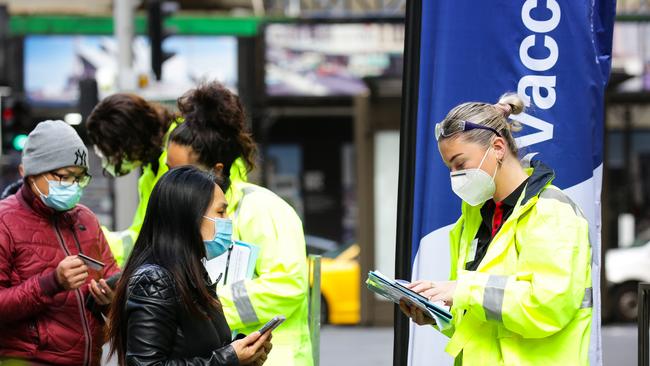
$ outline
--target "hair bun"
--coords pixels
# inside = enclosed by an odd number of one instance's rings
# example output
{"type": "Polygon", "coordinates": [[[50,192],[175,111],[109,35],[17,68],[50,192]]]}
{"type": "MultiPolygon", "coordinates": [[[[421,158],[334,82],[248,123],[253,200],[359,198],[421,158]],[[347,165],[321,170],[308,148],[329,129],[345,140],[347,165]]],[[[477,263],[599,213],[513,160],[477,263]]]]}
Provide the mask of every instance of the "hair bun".
{"type": "Polygon", "coordinates": [[[215,81],[211,82],[205,82],[192,89],[187,92],[177,100],[178,107],[182,115],[185,118],[185,122],[200,129],[205,128],[227,133],[229,135],[237,134],[244,126],[245,117],[244,112],[238,97],[223,85],[215,81]]]}
{"type": "Polygon", "coordinates": [[[499,101],[495,106],[500,109],[504,111],[504,115],[507,119],[511,114],[516,115],[520,114],[525,110],[525,106],[522,98],[515,93],[506,93],[500,97],[499,101]],[[505,108],[499,108],[499,106],[509,106],[505,108]]]}
{"type": "Polygon", "coordinates": [[[187,130],[191,130],[187,138],[182,138],[176,135],[177,140],[172,140],[191,147],[197,152],[205,151],[202,160],[210,166],[216,161],[226,164],[230,164],[239,157],[243,157],[250,171],[255,167],[256,146],[246,124],[246,118],[244,109],[238,96],[223,85],[216,81],[202,83],[187,92],[176,101],[184,121],[183,125],[187,130]],[[210,150],[216,146],[222,146],[214,150],[210,150]],[[196,145],[192,145],[196,139],[196,145]]]}

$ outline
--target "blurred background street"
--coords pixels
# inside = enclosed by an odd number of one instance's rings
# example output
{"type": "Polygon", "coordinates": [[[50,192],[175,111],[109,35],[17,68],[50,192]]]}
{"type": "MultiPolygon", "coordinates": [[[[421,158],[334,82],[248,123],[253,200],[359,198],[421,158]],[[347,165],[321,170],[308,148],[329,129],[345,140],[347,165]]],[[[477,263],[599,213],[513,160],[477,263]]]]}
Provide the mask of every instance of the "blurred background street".
{"type": "MultiPolygon", "coordinates": [[[[128,91],[176,112],[178,97],[204,80],[217,80],[239,95],[249,117],[247,122],[259,147],[258,167],[250,173],[250,180],[270,189],[292,206],[303,222],[308,254],[322,255],[321,296],[321,365],[393,365],[393,304],[367,290],[364,281],[369,270],[379,270],[390,277],[396,277],[396,264],[397,233],[398,199],[406,33],[405,22],[406,1],[336,1],[150,0],[133,2],[127,19],[132,28],[125,41],[117,36],[114,5],[123,0],[70,1],[66,0],[0,0],[0,189],[20,179],[18,167],[27,134],[42,120],[60,119],[73,126],[88,145],[91,180],[81,202],[95,212],[101,224],[114,231],[125,230],[132,221],[138,199],[137,183],[142,171],[138,170],[117,180],[103,171],[100,158],[94,153],[87,134],[86,119],[99,100],[117,92],[128,91]]],[[[618,0],[613,35],[612,68],[604,99],[604,129],[594,132],[604,145],[602,156],[601,237],[602,301],[604,365],[636,366],[637,345],[638,284],[650,281],[650,0],[618,0]]],[[[440,194],[452,196],[451,188],[440,194]]]]}

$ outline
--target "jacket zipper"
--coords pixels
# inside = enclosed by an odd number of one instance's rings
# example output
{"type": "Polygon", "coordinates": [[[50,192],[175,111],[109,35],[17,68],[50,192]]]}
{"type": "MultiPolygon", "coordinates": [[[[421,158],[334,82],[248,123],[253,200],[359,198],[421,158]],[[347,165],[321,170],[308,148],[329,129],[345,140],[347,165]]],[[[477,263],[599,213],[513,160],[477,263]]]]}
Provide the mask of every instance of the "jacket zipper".
{"type": "MultiPolygon", "coordinates": [[[[92,351],[93,340],[89,324],[86,315],[85,311],[85,306],[82,306],[82,316],[85,322],[88,336],[88,348],[87,346],[88,352],[89,359],[92,351]]],[[[70,227],[72,234],[79,253],[82,253],[80,242],[74,229],[74,225],[70,227]]],[[[82,304],[86,304],[83,300],[82,294],[80,290],[78,290],[80,299],[82,304]]]]}
{"type": "MultiPolygon", "coordinates": [[[[89,360],[90,348],[92,347],[91,342],[90,331],[87,319],[86,317],[80,289],[75,289],[75,295],[79,304],[80,314],[82,321],[85,339],[86,346],[84,350],[84,365],[89,365],[89,360]]],[[[54,222],[55,231],[60,244],[66,254],[66,256],[70,256],[71,254],[65,245],[63,238],[58,225],[58,221],[55,217],[54,222]]],[[[80,247],[77,242],[78,248],[80,251],[80,247]]]]}
{"type": "Polygon", "coordinates": [[[71,229],[75,243],[75,244],[77,248],[79,253],[82,253],[82,249],[81,248],[80,243],[74,230],[74,226],[71,226],[71,229]]]}

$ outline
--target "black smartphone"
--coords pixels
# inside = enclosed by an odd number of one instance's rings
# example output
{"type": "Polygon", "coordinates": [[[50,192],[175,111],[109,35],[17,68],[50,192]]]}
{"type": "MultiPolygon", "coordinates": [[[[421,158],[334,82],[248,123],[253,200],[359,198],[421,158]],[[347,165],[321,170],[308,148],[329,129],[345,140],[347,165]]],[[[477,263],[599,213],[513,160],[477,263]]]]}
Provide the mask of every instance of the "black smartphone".
{"type": "Polygon", "coordinates": [[[107,285],[113,290],[115,290],[117,283],[121,277],[121,272],[119,272],[106,279],[106,281],[107,285]]]}
{"type": "Polygon", "coordinates": [[[98,271],[102,269],[106,265],[102,262],[85,255],[81,253],[80,252],[77,256],[91,269],[98,271]]]}
{"type": "Polygon", "coordinates": [[[273,318],[266,323],[259,331],[261,334],[265,334],[265,333],[273,330],[286,320],[285,316],[280,315],[273,318]]]}

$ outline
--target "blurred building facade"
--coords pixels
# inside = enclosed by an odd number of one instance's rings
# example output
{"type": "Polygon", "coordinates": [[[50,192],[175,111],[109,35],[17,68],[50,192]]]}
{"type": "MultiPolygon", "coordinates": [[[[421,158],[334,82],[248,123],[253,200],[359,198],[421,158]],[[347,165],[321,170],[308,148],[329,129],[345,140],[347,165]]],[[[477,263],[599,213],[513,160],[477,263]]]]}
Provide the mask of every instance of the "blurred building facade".
{"type": "MultiPolygon", "coordinates": [[[[163,64],[162,81],[155,82],[150,71],[149,46],[146,34],[145,1],[137,2],[134,48],[139,94],[174,108],[174,99],[201,79],[218,79],[240,94],[249,114],[251,126],[261,148],[260,169],[252,177],[272,189],[294,206],[304,220],[306,233],[341,244],[360,244],[361,287],[365,271],[377,268],[390,275],[394,261],[399,133],[404,31],[403,20],[405,1],[371,0],[268,0],[180,0],[178,10],[164,21],[176,33],[164,40],[166,50],[175,54],[163,64]]],[[[18,178],[16,168],[20,158],[20,145],[14,146],[15,138],[28,133],[37,121],[82,113],[80,80],[95,78],[99,98],[113,92],[115,47],[112,35],[112,1],[0,0],[6,11],[5,21],[0,11],[0,34],[3,50],[0,59],[0,83],[3,153],[0,159],[0,182],[3,186],[18,178]],[[56,56],[48,49],[58,49],[64,68],[55,67],[56,56]],[[57,79],[49,78],[55,68],[57,79]]],[[[613,70],[606,102],[605,162],[603,196],[603,250],[650,241],[650,1],[619,0],[614,39],[613,70]]],[[[110,227],[114,222],[111,181],[96,170],[92,188],[84,199],[110,227]]],[[[362,321],[369,324],[391,323],[390,306],[361,290],[362,321]]],[[[83,135],[83,119],[75,126],[83,135]]]]}

